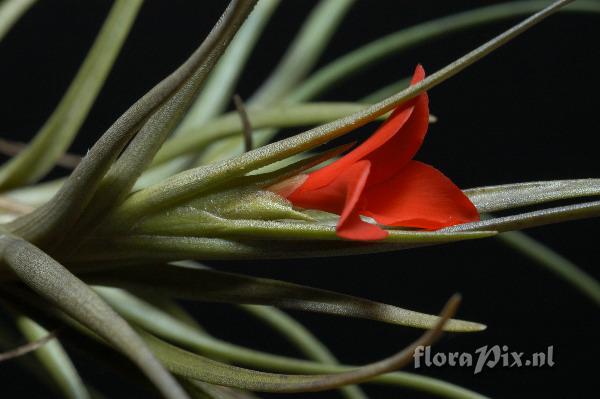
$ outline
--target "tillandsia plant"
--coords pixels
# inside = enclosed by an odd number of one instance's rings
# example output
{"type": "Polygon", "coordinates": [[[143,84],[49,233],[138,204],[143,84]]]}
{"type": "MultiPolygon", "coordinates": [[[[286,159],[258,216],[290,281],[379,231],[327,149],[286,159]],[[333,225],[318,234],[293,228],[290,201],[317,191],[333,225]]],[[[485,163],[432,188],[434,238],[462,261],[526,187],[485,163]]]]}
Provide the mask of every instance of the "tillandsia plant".
{"type": "MultiPolygon", "coordinates": [[[[332,257],[392,251],[498,237],[555,272],[600,306],[600,284],[550,249],[515,230],[600,216],[600,180],[594,178],[528,182],[461,189],[439,170],[419,161],[417,153],[432,122],[427,91],[443,83],[558,11],[600,14],[600,1],[520,1],[482,7],[403,29],[365,45],[313,71],[323,51],[354,2],[350,0],[321,0],[308,16],[277,67],[246,101],[235,94],[239,79],[280,0],[235,0],[223,5],[222,16],[188,59],[135,102],[107,129],[83,157],[67,153],[93,105],[142,6],[142,0],[116,0],[93,45],[59,105],[29,144],[2,139],[0,149],[11,158],[0,167],[0,302],[6,323],[0,324],[0,363],[20,362],[54,392],[68,398],[103,397],[104,381],[82,379],[66,348],[78,350],[150,396],[173,398],[255,398],[263,392],[284,394],[333,390],[350,399],[366,398],[370,393],[357,383],[385,384],[443,397],[476,399],[484,396],[446,381],[397,370],[412,363],[416,348],[433,344],[443,332],[474,334],[487,328],[483,323],[455,318],[460,296],[454,294],[437,316],[341,293],[207,267],[202,261],[332,257]],[[525,19],[435,72],[413,61],[414,77],[396,76],[397,82],[357,102],[315,101],[321,93],[365,67],[398,52],[448,33],[511,18],[525,19]],[[359,367],[340,364],[324,344],[280,308],[363,319],[424,330],[422,336],[388,358],[359,367]],[[300,359],[241,346],[207,333],[177,300],[235,304],[290,340],[308,359],[300,359]],[[372,122],[379,124],[359,144],[343,137],[372,122]],[[317,127],[282,139],[275,136],[280,129],[305,126],[317,127]],[[73,170],[64,178],[47,177],[56,165],[73,170]],[[233,97],[236,109],[227,111],[233,97]],[[334,146],[322,147],[336,138],[334,146]]],[[[3,0],[0,4],[0,36],[1,40],[35,0],[3,0]]]]}

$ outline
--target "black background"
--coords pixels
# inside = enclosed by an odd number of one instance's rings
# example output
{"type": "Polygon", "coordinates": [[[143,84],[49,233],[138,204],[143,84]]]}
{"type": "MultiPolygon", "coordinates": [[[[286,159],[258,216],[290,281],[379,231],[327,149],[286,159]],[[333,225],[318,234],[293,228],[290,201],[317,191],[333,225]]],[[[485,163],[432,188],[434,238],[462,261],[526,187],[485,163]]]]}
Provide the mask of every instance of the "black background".
{"type": "MultiPolygon", "coordinates": [[[[489,324],[486,333],[446,336],[437,347],[437,351],[472,351],[484,345],[504,344],[517,351],[536,352],[554,344],[556,365],[552,368],[530,369],[495,368],[474,376],[471,369],[441,368],[422,371],[494,397],[588,397],[598,390],[598,308],[570,286],[493,239],[387,254],[359,256],[348,258],[255,262],[211,262],[216,268],[273,277],[361,296],[435,314],[452,293],[461,292],[464,298],[459,317],[489,324]]],[[[431,111],[439,117],[417,158],[438,167],[461,187],[550,179],[596,177],[600,175],[595,137],[598,133],[598,98],[600,59],[598,52],[599,15],[565,14],[554,16],[479,63],[430,91],[431,111]]],[[[0,45],[0,135],[27,142],[50,114],[78,67],[110,7],[109,1],[41,1],[22,19],[0,45]]],[[[225,1],[152,0],[144,6],[118,61],[71,151],[82,154],[127,107],[184,60],[204,36],[223,10],[225,1]]],[[[322,57],[320,65],[385,34],[431,18],[474,7],[484,2],[471,1],[449,2],[428,1],[414,2],[360,0],[351,10],[322,57]]],[[[410,74],[416,63],[422,63],[428,71],[434,71],[510,26],[510,21],[454,34],[387,59],[324,95],[326,100],[353,100],[410,74]]],[[[317,334],[346,363],[364,363],[389,355],[417,336],[418,331],[375,323],[312,314],[292,313],[317,334]]],[[[287,0],[280,6],[250,61],[236,91],[247,98],[272,69],[315,1],[287,0]]],[[[235,342],[295,355],[286,342],[239,311],[223,305],[187,304],[212,333],[235,342]]],[[[599,279],[596,219],[534,229],[530,233],[561,252],[599,279]]],[[[53,397],[12,363],[0,364],[0,381],[4,397],[53,397]]],[[[92,359],[77,357],[86,377],[116,397],[131,397],[117,394],[113,374],[97,368],[92,359]]],[[[366,388],[373,398],[420,397],[416,392],[370,386],[366,388]]],[[[299,397],[338,397],[336,393],[295,395],[299,397]]]]}

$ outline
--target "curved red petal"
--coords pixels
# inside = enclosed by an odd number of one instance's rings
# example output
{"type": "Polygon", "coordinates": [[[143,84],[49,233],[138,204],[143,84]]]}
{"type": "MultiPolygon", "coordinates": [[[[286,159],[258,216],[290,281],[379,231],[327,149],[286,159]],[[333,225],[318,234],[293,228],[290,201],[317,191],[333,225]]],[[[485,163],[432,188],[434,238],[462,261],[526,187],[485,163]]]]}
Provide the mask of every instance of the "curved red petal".
{"type": "Polygon", "coordinates": [[[421,228],[433,230],[457,224],[475,221],[479,220],[479,215],[475,207],[459,188],[438,170],[429,165],[416,161],[410,161],[406,166],[390,179],[375,186],[367,188],[363,194],[365,210],[363,214],[372,217],[380,223],[386,225],[421,228]]]}
{"type": "Polygon", "coordinates": [[[359,161],[353,165],[345,172],[340,177],[341,183],[346,186],[346,197],[343,211],[342,212],[336,230],[338,236],[346,239],[355,240],[367,241],[384,239],[388,234],[386,231],[375,225],[362,221],[360,217],[360,205],[362,201],[362,194],[370,174],[371,165],[369,161],[359,161]]]}
{"type": "Polygon", "coordinates": [[[426,74],[424,69],[422,65],[421,64],[417,64],[411,80],[411,85],[413,85],[419,82],[424,79],[426,74]]]}
{"type": "Polygon", "coordinates": [[[362,198],[362,194],[369,176],[371,166],[369,161],[359,161],[350,166],[335,178],[329,185],[313,190],[298,190],[287,198],[295,205],[310,209],[317,209],[338,214],[340,215],[336,230],[338,237],[354,240],[378,240],[387,237],[387,232],[375,225],[364,222],[360,218],[362,198]]]}
{"type": "Polygon", "coordinates": [[[368,183],[368,186],[375,185],[392,177],[408,163],[414,156],[421,146],[427,132],[429,123],[429,117],[428,98],[426,93],[422,93],[413,100],[413,109],[410,117],[406,122],[386,144],[374,151],[364,158],[371,161],[372,168],[368,183]]]}
{"type": "MultiPolygon", "coordinates": [[[[420,147],[427,131],[429,115],[427,94],[423,93],[415,98],[397,107],[387,120],[363,143],[337,161],[312,173],[300,189],[311,190],[326,186],[351,165],[361,160],[367,160],[371,162],[371,170],[368,185],[375,184],[392,176],[413,157],[420,147]]],[[[412,84],[416,83],[424,78],[425,73],[421,65],[418,65],[413,76],[412,84]]]]}
{"type": "Polygon", "coordinates": [[[338,226],[336,232],[337,236],[348,240],[361,241],[375,241],[385,239],[388,235],[387,231],[374,224],[367,223],[360,219],[360,216],[358,212],[352,212],[346,220],[345,224],[341,227],[338,226]]]}

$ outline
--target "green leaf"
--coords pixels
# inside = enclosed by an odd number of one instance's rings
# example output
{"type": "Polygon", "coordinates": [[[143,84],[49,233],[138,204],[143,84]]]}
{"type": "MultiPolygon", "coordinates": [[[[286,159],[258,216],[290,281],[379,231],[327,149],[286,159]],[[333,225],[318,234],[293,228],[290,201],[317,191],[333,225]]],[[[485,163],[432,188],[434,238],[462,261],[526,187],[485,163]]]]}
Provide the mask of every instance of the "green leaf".
{"type": "MultiPolygon", "coordinates": [[[[264,323],[269,327],[278,332],[288,341],[296,347],[303,354],[309,359],[324,363],[335,364],[339,363],[331,351],[313,334],[303,325],[295,319],[286,313],[272,306],[252,305],[241,305],[240,308],[264,323]]],[[[445,326],[443,330],[448,331],[448,326],[445,326]]]]}
{"type": "MultiPolygon", "coordinates": [[[[353,369],[355,366],[336,365],[319,363],[271,354],[236,345],[210,336],[199,330],[194,325],[176,318],[172,315],[122,290],[112,288],[96,287],[99,292],[124,318],[158,336],[212,358],[256,368],[296,374],[313,374],[334,373],[353,369]]],[[[402,372],[397,372],[374,378],[368,382],[401,386],[432,394],[450,398],[483,399],[484,397],[466,389],[433,378],[402,372]]]]}
{"type": "Polygon", "coordinates": [[[246,20],[209,76],[207,81],[201,92],[175,133],[175,135],[186,135],[196,132],[193,127],[202,125],[217,115],[224,111],[231,98],[235,86],[251,53],[271,16],[279,4],[281,0],[260,0],[253,11],[246,20]]]}
{"type": "Polygon", "coordinates": [[[498,235],[499,240],[516,250],[557,275],[562,279],[577,289],[598,305],[600,305],[600,283],[593,277],[582,270],[570,260],[557,253],[547,246],[521,232],[506,232],[498,235]]]}
{"type": "MultiPolygon", "coordinates": [[[[257,367],[268,370],[291,373],[315,374],[334,373],[353,369],[356,366],[338,365],[330,365],[280,356],[250,349],[231,344],[198,332],[196,328],[181,329],[181,321],[162,311],[156,312],[157,308],[143,306],[138,308],[139,300],[130,301],[131,295],[118,295],[112,303],[116,306],[117,310],[133,322],[147,328],[154,333],[194,349],[209,356],[222,359],[251,367],[257,367]],[[123,307],[130,310],[123,311],[123,307]]],[[[443,397],[461,399],[485,399],[485,397],[474,392],[447,382],[428,377],[405,372],[395,372],[377,377],[368,382],[403,387],[443,397]]],[[[103,350],[93,352],[100,359],[112,353],[103,350]]],[[[125,364],[114,364],[114,357],[111,366],[125,367],[125,364]]],[[[190,327],[190,323],[184,322],[183,326],[190,327]]],[[[109,291],[118,291],[113,288],[109,291]]]]}
{"type": "MultiPolygon", "coordinates": [[[[182,86],[195,73],[205,60],[207,47],[201,45],[180,67],[160,82],[135,103],[120,117],[113,124],[96,143],[51,201],[38,208],[33,212],[18,219],[7,226],[11,232],[36,243],[41,243],[45,240],[51,240],[54,246],[59,243],[64,232],[75,223],[93,196],[108,169],[121,151],[139,130],[150,116],[182,86]]],[[[235,20],[249,12],[255,1],[234,0],[226,10],[224,14],[235,20]]]]}
{"type": "MultiPolygon", "coordinates": [[[[471,199],[480,212],[491,212],[505,210],[555,201],[595,196],[600,195],[600,179],[546,181],[490,186],[465,190],[465,194],[471,199]]],[[[583,271],[570,261],[543,244],[520,232],[507,232],[497,236],[501,241],[553,272],[575,287],[597,304],[600,304],[600,284],[594,278],[583,271]]],[[[600,212],[594,210],[593,206],[583,204],[581,209],[576,206],[550,209],[502,218],[489,218],[483,222],[487,228],[496,228],[504,230],[531,227],[543,224],[580,218],[579,212],[589,212],[586,217],[599,216],[600,212]]]]}
{"type": "Polygon", "coordinates": [[[4,352],[0,352],[0,363],[15,359],[18,359],[30,353],[34,352],[43,347],[49,342],[55,339],[55,333],[48,333],[48,334],[35,340],[33,340],[25,344],[19,345],[4,352]]]}
{"type": "MultiPolygon", "coordinates": [[[[241,308],[284,336],[287,340],[300,350],[307,358],[327,364],[339,364],[339,362],[327,347],[303,325],[284,312],[276,308],[270,306],[242,305],[241,308]]],[[[340,394],[349,399],[368,399],[360,387],[355,385],[351,385],[340,388],[340,394]]],[[[445,329],[449,328],[446,325],[445,329]]]]}
{"type": "MultiPolygon", "coordinates": [[[[370,243],[343,241],[336,236],[334,227],[309,225],[311,227],[296,236],[303,240],[251,240],[195,237],[185,236],[129,235],[106,237],[96,237],[88,239],[78,252],[69,255],[66,259],[72,267],[84,267],[92,263],[99,267],[115,263],[122,264],[141,264],[151,262],[163,262],[187,259],[220,260],[241,259],[285,259],[353,255],[394,251],[421,246],[454,242],[469,239],[487,238],[496,235],[495,231],[476,231],[463,233],[445,232],[390,231],[390,236],[384,242],[370,243]],[[317,241],[304,238],[313,236],[331,238],[317,241]]],[[[281,226],[286,233],[298,233],[293,228],[292,222],[281,226]]],[[[252,226],[252,231],[257,231],[256,226],[252,226]]]]}
{"type": "MultiPolygon", "coordinates": [[[[312,69],[334,34],[345,15],[353,4],[355,0],[321,0],[311,12],[280,62],[272,73],[252,97],[247,101],[250,108],[274,105],[285,97],[288,93],[312,69]]],[[[204,164],[232,157],[243,152],[243,141],[238,136],[216,144],[200,157],[200,163],[204,164]]],[[[258,147],[268,142],[272,136],[273,130],[260,129],[253,132],[254,141],[258,147]]]]}
{"type": "MultiPolygon", "coordinates": [[[[344,80],[350,79],[356,74],[373,64],[407,49],[456,32],[529,14],[548,6],[550,1],[515,1],[487,6],[443,17],[412,26],[385,36],[359,48],[339,58],[315,72],[293,91],[288,101],[302,101],[315,98],[327,89],[344,80]]],[[[585,1],[580,0],[564,8],[564,11],[600,13],[600,4],[596,1],[585,1]]]]}
{"type": "Polygon", "coordinates": [[[440,232],[455,232],[478,231],[492,229],[502,232],[513,230],[518,230],[550,224],[600,216],[600,201],[592,201],[579,204],[550,208],[502,217],[496,217],[486,218],[480,221],[458,225],[438,230],[440,232]]]}
{"type": "Polygon", "coordinates": [[[66,151],[85,119],[106,79],[134,21],[143,0],[116,0],[103,26],[87,56],[74,79],[56,109],[26,149],[6,163],[0,169],[0,191],[32,183],[41,178],[54,167],[55,163],[66,151]]]}
{"type": "Polygon", "coordinates": [[[455,295],[448,303],[444,309],[436,326],[432,330],[428,330],[423,336],[406,348],[393,356],[374,363],[344,372],[326,375],[289,375],[268,373],[227,365],[184,350],[169,344],[143,331],[141,335],[159,359],[174,373],[183,377],[195,379],[214,384],[235,387],[252,391],[285,393],[290,392],[310,392],[328,390],[351,384],[367,381],[377,376],[401,367],[412,361],[415,347],[429,345],[439,337],[444,324],[455,312],[460,299],[455,295]]]}
{"type": "MultiPolygon", "coordinates": [[[[24,371],[37,380],[42,383],[50,389],[56,390],[56,385],[49,377],[45,370],[41,368],[39,363],[33,358],[29,356],[21,356],[14,359],[15,363],[24,371]]],[[[17,335],[17,334],[12,328],[8,328],[7,323],[0,324],[0,351],[5,353],[22,344],[22,337],[17,335]]],[[[9,306],[6,296],[3,296],[0,305],[2,305],[3,310],[9,311],[9,309],[14,310],[12,301],[9,306]]]]}
{"type": "Polygon", "coordinates": [[[4,234],[0,239],[0,253],[5,262],[20,279],[32,289],[69,315],[116,347],[133,361],[148,377],[167,398],[188,398],[175,380],[156,359],[141,339],[121,317],[116,313],[96,294],[89,287],[52,258],[36,247],[26,241],[4,234]]]}
{"type": "MultiPolygon", "coordinates": [[[[439,321],[438,317],[352,296],[277,280],[260,278],[239,274],[227,273],[205,268],[194,268],[171,265],[144,265],[85,275],[84,277],[90,284],[114,286],[144,292],[148,294],[160,294],[175,298],[213,302],[268,305],[285,308],[349,317],[367,319],[393,324],[426,329],[431,328],[439,321]]],[[[485,330],[483,324],[459,320],[449,320],[445,327],[446,331],[459,332],[472,332],[485,330]]]]}
{"type": "MultiPolygon", "coordinates": [[[[206,83],[192,107],[175,131],[172,138],[196,132],[195,126],[200,126],[207,122],[218,114],[224,111],[231,98],[236,84],[258,39],[271,16],[279,4],[280,0],[261,0],[257,5],[234,38],[210,75],[206,83]]],[[[195,157],[191,156],[183,156],[144,173],[137,182],[135,189],[144,188],[191,166],[195,157]]]]}
{"type": "Polygon", "coordinates": [[[297,36],[293,41],[277,67],[253,96],[250,100],[250,104],[272,104],[286,95],[310,70],[314,65],[330,40],[345,14],[347,13],[355,0],[322,0],[311,12],[297,36]]]}
{"type": "MultiPolygon", "coordinates": [[[[263,190],[263,188],[280,182],[285,179],[295,176],[300,173],[334,157],[347,150],[352,145],[344,145],[304,159],[271,172],[239,177],[228,182],[227,186],[216,192],[207,194],[191,201],[181,209],[182,213],[188,209],[199,209],[194,213],[196,217],[206,221],[218,221],[220,217],[231,218],[251,219],[255,218],[262,219],[295,219],[313,221],[311,217],[299,211],[294,210],[289,202],[282,197],[270,191],[263,190]]],[[[112,234],[131,230],[131,226],[122,223],[118,219],[105,217],[101,229],[104,234],[112,234]]],[[[169,214],[148,217],[147,223],[156,226],[160,229],[164,222],[169,223],[169,214]]],[[[174,214],[178,214],[178,210],[174,210],[174,214]]]]}
{"type": "MultiPolygon", "coordinates": [[[[548,5],[549,1],[539,1],[517,1],[494,5],[464,12],[419,24],[385,36],[357,49],[321,68],[292,90],[288,96],[282,99],[287,103],[293,103],[313,99],[326,90],[345,80],[350,78],[362,70],[375,63],[409,48],[427,41],[470,28],[488,24],[534,12],[548,5]]],[[[230,140],[229,145],[217,146],[202,158],[201,164],[206,164],[219,160],[230,158],[242,152],[241,140],[230,140]]],[[[600,9],[600,4],[595,1],[580,0],[565,8],[565,11],[599,13],[600,9]]],[[[385,90],[368,97],[366,102],[379,101],[398,92],[407,86],[401,81],[385,90]]],[[[255,133],[257,144],[264,144],[270,141],[277,130],[260,130],[255,133]]]]}
{"type": "MultiPolygon", "coordinates": [[[[85,399],[90,397],[90,396],[71,360],[61,344],[57,339],[54,339],[36,350],[35,355],[43,366],[45,370],[51,377],[60,391],[66,398],[79,399],[85,399]]],[[[25,337],[31,342],[46,336],[50,333],[33,320],[22,314],[16,317],[16,324],[25,337]]]]}
{"type": "Polygon", "coordinates": [[[197,50],[198,62],[194,69],[170,98],[165,101],[148,119],[104,177],[101,183],[89,204],[81,220],[70,237],[77,237],[98,223],[98,219],[102,217],[108,209],[118,204],[128,194],[137,179],[152,160],[156,153],[173,130],[178,125],[184,114],[192,103],[207,77],[252,9],[256,1],[242,1],[227,10],[197,50]]]}
{"type": "Polygon", "coordinates": [[[600,196],[600,179],[578,179],[576,180],[566,180],[544,181],[510,184],[494,186],[488,186],[464,190],[464,192],[475,205],[480,213],[493,212],[550,202],[555,201],[585,197],[600,196]]]}
{"type": "Polygon", "coordinates": [[[369,122],[422,92],[435,86],[461,71],[536,24],[568,3],[570,0],[561,0],[528,18],[522,22],[438,71],[430,75],[422,81],[397,94],[354,114],[321,126],[293,137],[247,152],[235,158],[204,167],[194,169],[180,173],[164,181],[132,194],[117,210],[118,217],[128,221],[138,220],[141,216],[175,205],[228,180],[282,159],[313,148],[353,130],[369,122]]]}
{"type": "MultiPolygon", "coordinates": [[[[385,86],[366,96],[361,99],[360,102],[371,103],[378,102],[388,97],[409,87],[411,79],[410,77],[407,77],[385,86]]],[[[430,121],[431,123],[431,116],[430,121]]]]}
{"type": "MultiPolygon", "coordinates": [[[[364,108],[365,104],[349,103],[323,102],[271,107],[255,109],[248,109],[248,115],[253,129],[258,129],[266,127],[292,127],[312,125],[331,121],[359,111],[364,108]]],[[[198,153],[216,141],[224,138],[242,135],[242,125],[239,116],[236,112],[232,112],[201,126],[191,125],[182,134],[167,141],[157,154],[152,164],[154,166],[159,165],[182,155],[198,153]]]]}
{"type": "Polygon", "coordinates": [[[2,40],[12,27],[18,20],[29,8],[35,4],[36,0],[3,0],[0,4],[0,42],[2,40]]]}
{"type": "Polygon", "coordinates": [[[205,383],[201,381],[181,378],[182,385],[184,386],[193,399],[258,399],[257,396],[248,392],[221,386],[205,383]]]}
{"type": "Polygon", "coordinates": [[[19,188],[1,194],[3,197],[34,208],[44,204],[50,200],[60,189],[66,179],[61,177],[60,179],[51,180],[33,185],[19,188]]]}
{"type": "MultiPolygon", "coordinates": [[[[270,193],[270,197],[263,198],[256,194],[246,195],[240,194],[239,199],[250,207],[260,207],[256,210],[235,208],[237,201],[233,203],[235,211],[255,212],[264,215],[268,213],[274,220],[231,219],[219,216],[207,211],[194,209],[192,206],[177,208],[162,215],[146,219],[131,228],[131,235],[152,235],[159,236],[164,235],[186,237],[214,237],[245,240],[263,240],[267,239],[282,240],[297,240],[342,241],[337,235],[335,225],[327,225],[319,223],[309,223],[310,216],[293,210],[288,203],[283,202],[279,204],[274,201],[282,198],[273,193],[261,191],[266,194],[270,193]],[[263,210],[262,205],[267,199],[271,200],[263,210]],[[299,220],[294,221],[278,220],[283,218],[299,220]]],[[[467,239],[485,238],[494,235],[493,229],[479,229],[476,234],[457,234],[453,235],[433,231],[389,229],[389,236],[378,243],[389,243],[404,244],[408,247],[416,245],[438,244],[467,239]]],[[[207,197],[208,202],[213,197],[207,197]]],[[[224,206],[229,205],[223,201],[224,206]]],[[[257,243],[257,248],[262,244],[257,243]]]]}
{"type": "MultiPolygon", "coordinates": [[[[172,235],[186,237],[213,237],[240,239],[279,239],[283,238],[303,240],[336,240],[334,225],[336,218],[329,226],[325,220],[321,223],[304,223],[296,221],[270,220],[249,220],[254,216],[248,215],[225,215],[213,214],[214,210],[203,206],[196,200],[193,205],[174,209],[167,213],[154,216],[137,223],[132,231],[136,234],[153,235],[172,235]]],[[[481,212],[508,209],[561,200],[592,196],[600,194],[600,184],[598,179],[569,180],[523,183],[478,188],[465,191],[481,212]]],[[[529,227],[596,215],[594,208],[588,209],[589,213],[579,214],[586,210],[571,207],[557,208],[503,218],[495,219],[449,228],[442,231],[476,231],[500,229],[504,231],[529,227]]],[[[408,247],[410,238],[426,240],[427,236],[417,237],[411,235],[417,232],[392,230],[388,242],[406,242],[408,247]]],[[[233,206],[237,209],[242,209],[236,201],[243,200],[246,205],[252,203],[239,193],[230,195],[234,201],[233,206]]],[[[228,195],[224,192],[225,198],[214,199],[210,196],[205,197],[205,201],[223,203],[227,202],[228,195]]],[[[432,244],[437,239],[441,242],[451,237],[429,236],[432,244]]],[[[260,242],[253,244],[258,251],[261,246],[260,242]]],[[[144,241],[152,241],[152,238],[140,238],[144,241]]],[[[200,250],[195,255],[207,255],[200,250]]],[[[306,217],[315,217],[315,214],[308,213],[306,217]]],[[[303,219],[290,215],[286,218],[303,219]]],[[[331,250],[330,254],[342,254],[331,250]]],[[[466,238],[481,238],[486,234],[479,237],[463,237],[466,238]]],[[[114,228],[109,226],[107,232],[114,228]]],[[[124,226],[128,232],[130,227],[124,226]]],[[[169,245],[179,246],[173,243],[169,245]]]]}
{"type": "MultiPolygon", "coordinates": [[[[101,288],[97,288],[100,294],[108,297],[108,302],[112,300],[120,304],[125,303],[123,314],[143,314],[139,324],[149,331],[164,338],[161,329],[171,332],[172,341],[185,346],[185,342],[193,342],[196,335],[206,336],[206,333],[188,313],[173,301],[163,296],[159,296],[154,293],[150,296],[144,296],[145,300],[151,301],[152,306],[120,290],[101,288]],[[152,328],[157,325],[163,325],[164,328],[152,328]],[[186,324],[180,330],[181,322],[186,324]]],[[[263,321],[286,337],[289,341],[300,349],[308,358],[326,363],[338,364],[334,357],[322,343],[304,327],[285,313],[275,308],[268,306],[241,305],[242,309],[263,321]]],[[[340,389],[341,394],[350,399],[367,399],[358,386],[348,386],[340,389]]],[[[204,391],[210,391],[218,387],[196,381],[204,391]]],[[[135,322],[135,317],[129,320],[135,322]]],[[[189,263],[197,265],[194,261],[189,263]]],[[[216,360],[220,360],[217,354],[216,360]]],[[[136,291],[137,296],[141,293],[136,291]]],[[[220,341],[215,344],[219,346],[220,341]]],[[[201,342],[205,341],[200,337],[201,342]]],[[[230,396],[223,396],[224,399],[230,396]]],[[[237,390],[235,394],[240,394],[237,390]]]]}

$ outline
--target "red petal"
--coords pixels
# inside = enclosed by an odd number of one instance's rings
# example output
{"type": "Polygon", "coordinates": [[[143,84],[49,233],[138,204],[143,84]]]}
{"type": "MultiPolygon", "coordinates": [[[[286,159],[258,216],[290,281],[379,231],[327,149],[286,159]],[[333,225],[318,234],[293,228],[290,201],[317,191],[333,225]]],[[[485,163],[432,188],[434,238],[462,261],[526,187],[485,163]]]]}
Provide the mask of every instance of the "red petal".
{"type": "Polygon", "coordinates": [[[385,225],[433,229],[437,229],[457,224],[475,221],[479,220],[478,212],[471,202],[458,187],[439,171],[431,166],[415,161],[410,161],[402,170],[390,179],[365,190],[364,195],[364,206],[365,210],[362,214],[372,217],[380,223],[385,225]]]}
{"type": "Polygon", "coordinates": [[[358,212],[355,212],[350,215],[345,224],[341,227],[338,225],[336,234],[341,238],[357,241],[375,241],[384,239],[388,236],[388,232],[373,224],[368,223],[361,220],[358,212]]]}
{"type": "Polygon", "coordinates": [[[296,206],[312,209],[317,209],[329,212],[341,214],[336,229],[338,237],[354,240],[378,240],[387,237],[387,232],[375,225],[364,222],[360,218],[360,209],[361,197],[370,172],[370,163],[366,161],[359,161],[342,172],[329,185],[313,190],[298,190],[288,197],[296,206]]]}
{"type": "MultiPolygon", "coordinates": [[[[375,184],[392,176],[408,162],[413,157],[420,147],[427,131],[429,115],[427,94],[423,93],[408,102],[400,105],[369,139],[337,161],[312,173],[300,189],[312,190],[325,186],[330,183],[345,170],[353,164],[361,160],[367,160],[371,162],[371,171],[367,185],[375,184]]],[[[424,78],[425,73],[422,67],[418,65],[413,76],[412,85],[424,78]]]]}

